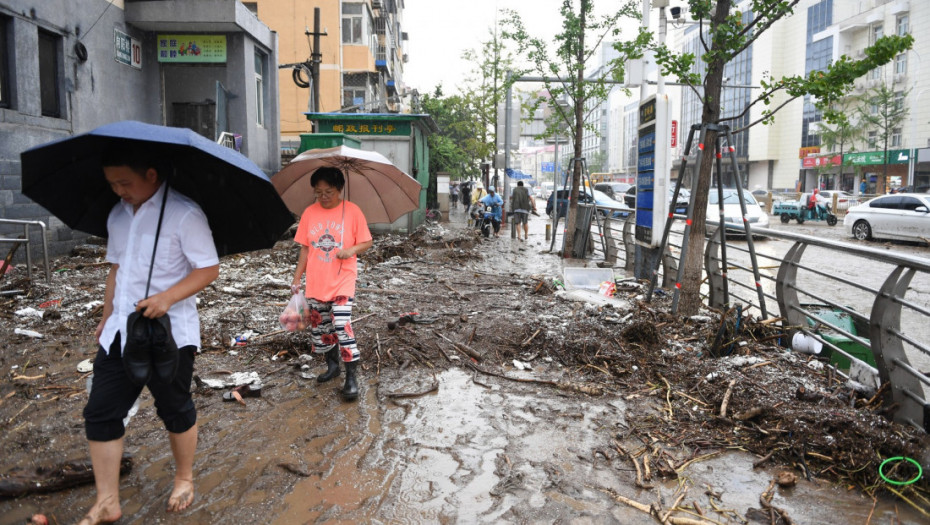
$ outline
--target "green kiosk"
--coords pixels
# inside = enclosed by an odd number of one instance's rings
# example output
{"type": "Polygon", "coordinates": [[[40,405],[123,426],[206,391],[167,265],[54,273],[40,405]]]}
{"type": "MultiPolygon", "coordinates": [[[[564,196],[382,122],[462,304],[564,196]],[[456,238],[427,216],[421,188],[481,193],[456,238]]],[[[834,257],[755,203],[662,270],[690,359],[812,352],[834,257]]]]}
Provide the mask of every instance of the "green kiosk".
{"type": "Polygon", "coordinates": [[[318,132],[311,134],[301,134],[300,152],[311,149],[335,147],[341,145],[380,153],[389,159],[400,169],[418,180],[422,186],[419,209],[389,225],[377,224],[371,225],[372,231],[411,231],[425,221],[427,187],[430,183],[428,135],[439,130],[430,115],[420,114],[323,113],[304,113],[318,132]]]}

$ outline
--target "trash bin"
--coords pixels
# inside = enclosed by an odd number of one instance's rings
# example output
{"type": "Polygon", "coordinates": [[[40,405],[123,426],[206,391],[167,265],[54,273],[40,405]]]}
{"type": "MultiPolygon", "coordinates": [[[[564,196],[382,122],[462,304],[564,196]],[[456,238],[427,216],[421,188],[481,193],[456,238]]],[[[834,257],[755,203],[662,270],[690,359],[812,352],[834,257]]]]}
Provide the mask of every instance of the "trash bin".
{"type": "MultiPolygon", "coordinates": [[[[823,339],[873,367],[876,365],[874,356],[870,348],[864,346],[845,335],[837,332],[828,327],[824,326],[818,332],[823,339]]],[[[805,305],[807,309],[825,321],[853,335],[858,336],[854,320],[848,313],[825,305],[805,305]]],[[[823,350],[823,355],[830,358],[830,363],[843,370],[848,370],[851,364],[850,359],[826,346],[823,350]]],[[[808,318],[808,324],[812,327],[817,323],[814,319],[808,318]]]]}
{"type": "Polygon", "coordinates": [[[590,233],[591,223],[594,215],[595,207],[594,205],[579,203],[577,207],[577,213],[574,236],[573,253],[573,257],[582,259],[586,258],[588,251],[588,244],[590,241],[590,233]]]}

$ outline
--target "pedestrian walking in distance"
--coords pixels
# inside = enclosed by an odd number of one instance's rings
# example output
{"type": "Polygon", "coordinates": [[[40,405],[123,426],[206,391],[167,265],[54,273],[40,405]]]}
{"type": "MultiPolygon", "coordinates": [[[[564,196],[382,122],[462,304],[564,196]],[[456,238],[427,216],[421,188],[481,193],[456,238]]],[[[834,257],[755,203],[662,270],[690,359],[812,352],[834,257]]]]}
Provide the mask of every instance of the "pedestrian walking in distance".
{"type": "Polygon", "coordinates": [[[301,248],[291,288],[292,293],[297,293],[302,279],[306,273],[305,293],[310,311],[310,330],[313,352],[325,355],[327,370],[316,378],[318,382],[324,383],[340,375],[340,361],[344,364],[346,374],[342,395],[347,400],[355,400],[359,394],[357,371],[360,354],[351,324],[357,276],[357,256],[372,247],[372,238],[365,216],[357,205],[342,198],[345,176],[339,168],[322,166],[311,175],[310,182],[317,200],[305,209],[301,217],[295,238],[301,248]]]}
{"type": "Polygon", "coordinates": [[[520,226],[522,225],[524,234],[522,240],[528,240],[528,219],[530,211],[536,212],[535,200],[529,194],[528,190],[524,185],[523,181],[518,181],[511,198],[511,207],[513,220],[516,230],[517,239],[521,240],[520,231],[520,226]]]}
{"type": "Polygon", "coordinates": [[[460,189],[458,183],[452,183],[450,186],[450,191],[449,195],[452,208],[457,208],[457,204],[459,197],[459,193],[460,189]]]}

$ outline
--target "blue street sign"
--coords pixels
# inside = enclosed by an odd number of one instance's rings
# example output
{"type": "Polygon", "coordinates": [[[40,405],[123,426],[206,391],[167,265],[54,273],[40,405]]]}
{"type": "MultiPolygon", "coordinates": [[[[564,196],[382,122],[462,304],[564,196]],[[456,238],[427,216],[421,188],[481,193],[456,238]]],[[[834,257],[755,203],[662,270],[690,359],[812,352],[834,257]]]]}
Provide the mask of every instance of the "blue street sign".
{"type": "Polygon", "coordinates": [[[553,172],[555,171],[553,162],[544,162],[542,163],[541,164],[541,171],[544,172],[553,172]]]}

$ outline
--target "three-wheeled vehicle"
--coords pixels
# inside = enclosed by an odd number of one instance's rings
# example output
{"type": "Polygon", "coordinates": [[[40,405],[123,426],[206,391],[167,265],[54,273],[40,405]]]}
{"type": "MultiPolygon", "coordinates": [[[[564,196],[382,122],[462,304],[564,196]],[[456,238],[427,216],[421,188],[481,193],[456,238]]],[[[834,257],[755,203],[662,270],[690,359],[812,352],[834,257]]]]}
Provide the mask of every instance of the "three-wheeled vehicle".
{"type": "Polygon", "coordinates": [[[772,213],[779,216],[782,223],[788,224],[794,218],[798,224],[802,224],[806,221],[826,221],[829,226],[833,226],[837,224],[837,216],[827,209],[822,207],[810,207],[807,203],[802,200],[795,200],[791,201],[773,202],[772,213]]]}

